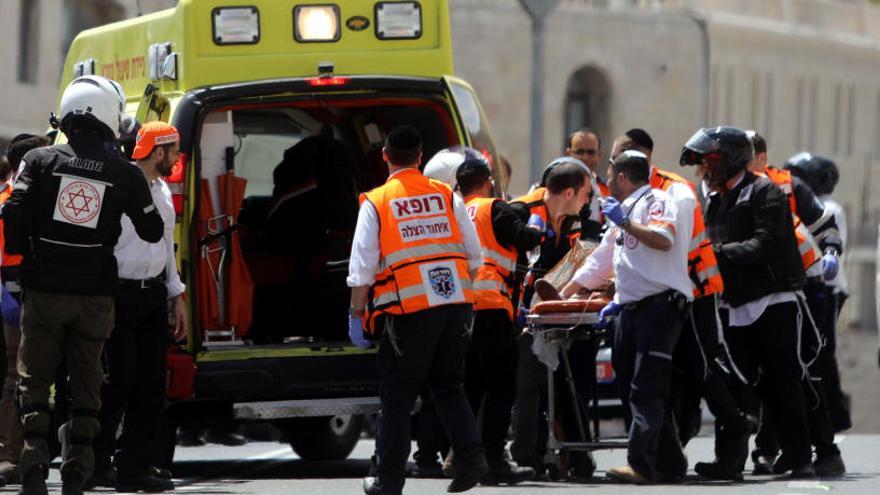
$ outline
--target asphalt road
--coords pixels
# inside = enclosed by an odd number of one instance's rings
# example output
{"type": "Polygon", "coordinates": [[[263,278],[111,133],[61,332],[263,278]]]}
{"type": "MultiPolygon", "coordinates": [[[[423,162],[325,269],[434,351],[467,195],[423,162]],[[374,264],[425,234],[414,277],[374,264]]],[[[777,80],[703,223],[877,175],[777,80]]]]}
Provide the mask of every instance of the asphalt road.
{"type": "MultiPolygon", "coordinates": [[[[366,474],[373,445],[371,440],[362,440],[349,460],[340,462],[306,462],[299,460],[285,444],[270,442],[254,442],[241,447],[226,447],[215,445],[200,447],[178,448],[174,468],[177,485],[176,493],[189,493],[219,495],[230,494],[306,494],[327,495],[361,493],[361,477],[366,474]]],[[[747,477],[743,483],[705,482],[691,472],[686,483],[681,485],[637,487],[609,483],[604,480],[604,469],[625,463],[625,452],[621,450],[601,451],[596,456],[599,471],[591,484],[553,483],[525,483],[517,487],[479,487],[468,493],[499,494],[545,493],[554,495],[569,493],[620,494],[721,494],[816,495],[826,492],[873,495],[880,493],[880,435],[846,435],[838,438],[849,472],[843,478],[827,480],[792,481],[782,477],[747,477]]],[[[404,493],[424,495],[445,493],[446,480],[408,480],[404,493]]],[[[713,438],[700,436],[687,449],[692,463],[711,458],[713,438]]],[[[57,470],[53,470],[50,480],[50,493],[61,492],[57,470]]],[[[0,488],[0,493],[13,493],[17,487],[0,488]]]]}

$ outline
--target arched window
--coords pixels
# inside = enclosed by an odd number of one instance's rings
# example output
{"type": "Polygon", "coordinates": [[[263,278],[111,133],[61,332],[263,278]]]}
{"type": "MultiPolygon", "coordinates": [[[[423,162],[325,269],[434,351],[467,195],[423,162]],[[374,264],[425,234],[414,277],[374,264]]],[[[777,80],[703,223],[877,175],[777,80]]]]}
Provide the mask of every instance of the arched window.
{"type": "Polygon", "coordinates": [[[610,135],[611,129],[610,114],[612,91],[607,76],[599,69],[588,65],[578,70],[569,78],[564,109],[564,121],[565,135],[579,128],[588,127],[598,132],[603,140],[603,148],[610,145],[610,135]]]}

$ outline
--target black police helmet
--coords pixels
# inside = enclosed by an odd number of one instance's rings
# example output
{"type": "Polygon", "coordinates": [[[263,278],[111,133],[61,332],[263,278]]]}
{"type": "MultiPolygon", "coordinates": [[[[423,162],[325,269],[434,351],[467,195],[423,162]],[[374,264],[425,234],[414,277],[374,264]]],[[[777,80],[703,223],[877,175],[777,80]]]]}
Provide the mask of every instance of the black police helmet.
{"type": "Polygon", "coordinates": [[[752,143],[745,131],[731,126],[718,126],[720,127],[705,128],[698,130],[687,142],[683,148],[680,160],[681,166],[701,165],[705,159],[708,166],[704,177],[711,186],[721,186],[729,179],[746,169],[754,154],[752,143]]]}
{"type": "Polygon", "coordinates": [[[822,195],[831,194],[839,181],[839,171],[834,161],[826,157],[818,155],[813,155],[807,152],[802,152],[793,156],[786,161],[784,168],[803,181],[818,195],[822,195]]]}

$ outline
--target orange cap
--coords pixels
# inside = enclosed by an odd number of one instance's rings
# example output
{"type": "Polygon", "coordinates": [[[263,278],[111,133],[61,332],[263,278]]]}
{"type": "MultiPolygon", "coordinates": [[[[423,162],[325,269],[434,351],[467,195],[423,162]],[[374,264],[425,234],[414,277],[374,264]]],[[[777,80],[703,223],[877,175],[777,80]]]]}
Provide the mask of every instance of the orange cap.
{"type": "Polygon", "coordinates": [[[136,160],[142,159],[148,156],[156,146],[171,144],[179,141],[179,135],[178,131],[174,126],[158,121],[153,121],[143,125],[139,131],[136,138],[136,145],[131,157],[136,160]]]}

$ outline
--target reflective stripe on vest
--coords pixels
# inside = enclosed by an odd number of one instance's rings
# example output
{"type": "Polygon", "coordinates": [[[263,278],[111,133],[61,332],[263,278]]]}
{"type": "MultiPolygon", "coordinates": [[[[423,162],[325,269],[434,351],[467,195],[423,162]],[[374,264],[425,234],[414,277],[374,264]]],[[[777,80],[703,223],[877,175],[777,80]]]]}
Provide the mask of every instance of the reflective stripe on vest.
{"type": "Polygon", "coordinates": [[[509,318],[513,321],[513,304],[511,299],[512,293],[509,287],[516,269],[517,251],[506,247],[500,244],[497,239],[492,222],[492,205],[499,199],[493,198],[481,198],[471,197],[466,199],[466,206],[469,214],[475,226],[480,240],[483,257],[483,266],[478,270],[474,284],[474,309],[478,311],[483,310],[503,310],[507,312],[509,318]]]}
{"type": "Polygon", "coordinates": [[[460,243],[442,243],[438,244],[427,244],[410,248],[406,248],[390,253],[388,256],[380,258],[379,265],[380,272],[385,270],[391,266],[410,258],[416,258],[438,256],[444,256],[451,252],[464,253],[465,249],[464,245],[460,243]]]}
{"type": "Polygon", "coordinates": [[[367,310],[367,331],[375,332],[375,319],[381,314],[409,314],[444,305],[472,303],[473,299],[467,256],[453,209],[453,194],[448,185],[423,176],[417,169],[406,169],[396,173],[383,185],[361,196],[361,202],[369,201],[376,210],[379,226],[380,265],[376,280],[370,290],[370,299],[367,310]]]}
{"type": "Polygon", "coordinates": [[[822,255],[819,247],[813,237],[797,216],[794,216],[795,220],[795,236],[798,246],[798,250],[801,256],[804,269],[806,270],[819,261],[822,255]]]}
{"type": "Polygon", "coordinates": [[[704,219],[700,204],[696,201],[697,193],[694,184],[678,175],[653,167],[650,182],[652,188],[668,191],[675,183],[683,184],[689,187],[693,193],[696,204],[693,213],[693,229],[688,254],[688,272],[692,283],[694,297],[701,297],[722,292],[724,287],[717,261],[711,242],[705,231],[704,219]]]}

